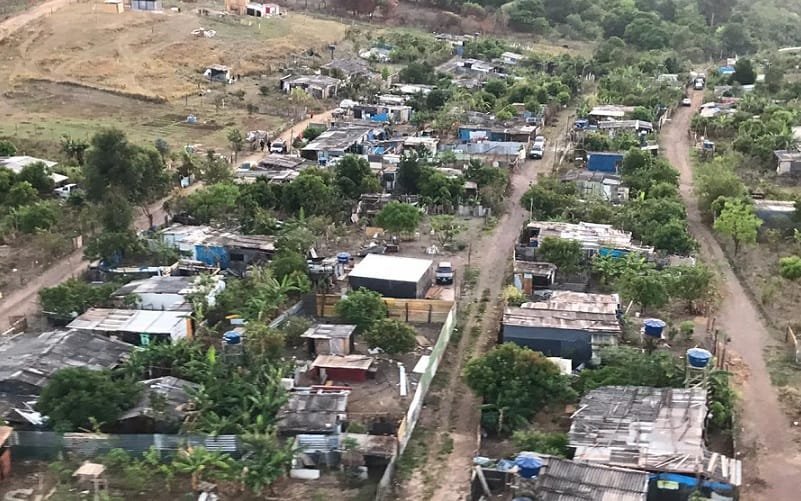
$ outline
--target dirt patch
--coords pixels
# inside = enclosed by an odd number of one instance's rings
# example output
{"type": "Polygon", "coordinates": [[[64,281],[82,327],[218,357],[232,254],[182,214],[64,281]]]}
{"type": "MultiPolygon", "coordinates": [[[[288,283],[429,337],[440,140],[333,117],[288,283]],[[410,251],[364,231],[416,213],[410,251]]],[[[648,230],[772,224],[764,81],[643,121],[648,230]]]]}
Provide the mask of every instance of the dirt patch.
{"type": "Polygon", "coordinates": [[[189,11],[156,13],[126,11],[121,14],[97,12],[95,4],[81,3],[56,11],[52,15],[33,21],[0,43],[0,57],[4,62],[6,84],[35,79],[74,83],[136,95],[172,100],[193,93],[203,81],[202,73],[207,66],[213,64],[227,64],[235,74],[263,73],[285,61],[291,55],[310,48],[319,51],[343,37],[347,27],[341,24],[292,13],[285,16],[257,21],[229,16],[226,21],[212,16],[200,16],[189,11]],[[215,37],[209,38],[195,36],[190,33],[200,27],[217,31],[215,37]]]}

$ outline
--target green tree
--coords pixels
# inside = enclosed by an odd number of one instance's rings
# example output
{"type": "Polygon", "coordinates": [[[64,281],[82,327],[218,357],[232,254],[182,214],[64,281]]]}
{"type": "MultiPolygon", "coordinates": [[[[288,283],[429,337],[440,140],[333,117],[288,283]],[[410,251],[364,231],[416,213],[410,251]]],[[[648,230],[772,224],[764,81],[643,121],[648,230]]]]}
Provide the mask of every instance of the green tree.
{"type": "Polygon", "coordinates": [[[438,243],[441,247],[445,247],[451,245],[459,234],[464,231],[464,227],[453,215],[439,215],[435,216],[432,216],[430,220],[431,228],[438,243]]]}
{"type": "Polygon", "coordinates": [[[578,241],[547,237],[541,241],[537,250],[537,256],[539,260],[551,263],[557,266],[558,270],[565,273],[572,273],[578,271],[584,258],[584,254],[578,241]]]}
{"type": "Polygon", "coordinates": [[[774,94],[780,91],[782,87],[784,78],[784,69],[778,64],[771,63],[767,68],[765,74],[765,84],[769,92],[774,94]]]}
{"type": "Polygon", "coordinates": [[[349,324],[356,325],[356,329],[357,333],[365,332],[371,329],[373,325],[380,320],[386,318],[388,314],[388,309],[381,295],[377,292],[362,288],[357,290],[349,292],[345,297],[336,304],[336,313],[342,320],[349,324]]]}
{"type": "Polygon", "coordinates": [[[52,426],[59,431],[74,431],[80,428],[89,428],[93,422],[104,424],[111,424],[126,410],[133,406],[142,390],[132,379],[113,380],[109,371],[96,371],[80,367],[61,369],[52,376],[42,390],[36,405],[37,410],[48,417],[52,426]]]}
{"type": "Polygon", "coordinates": [[[377,347],[390,354],[405,353],[412,351],[416,346],[416,334],[414,329],[407,324],[395,319],[380,318],[366,332],[364,336],[365,340],[371,348],[377,347]]]}
{"type": "Polygon", "coordinates": [[[238,159],[238,154],[242,151],[244,143],[244,138],[241,131],[236,128],[232,128],[227,132],[226,136],[228,141],[235,156],[235,161],[239,160],[238,159]]]}
{"type": "Polygon", "coordinates": [[[34,162],[34,163],[27,165],[21,170],[17,176],[17,182],[28,182],[41,194],[45,194],[50,193],[53,189],[54,183],[48,172],[46,165],[42,162],[34,162]]]}
{"type": "Polygon", "coordinates": [[[61,139],[61,150],[68,158],[75,161],[79,166],[83,166],[85,161],[85,151],[91,147],[89,143],[83,140],[71,138],[70,136],[63,136],[61,139]]]}
{"type": "Polygon", "coordinates": [[[699,208],[704,212],[709,213],[713,203],[721,197],[737,199],[746,196],[747,190],[743,182],[730,166],[736,159],[729,156],[721,156],[709,163],[702,165],[698,172],[695,189],[699,199],[699,208]]]}
{"type": "Polygon", "coordinates": [[[242,467],[243,483],[248,489],[258,496],[262,496],[265,489],[271,487],[274,482],[286,474],[294,456],[292,446],[288,440],[285,445],[280,441],[274,431],[264,433],[243,435],[241,439],[244,451],[243,458],[240,462],[242,467]]]}
{"type": "Polygon", "coordinates": [[[246,341],[248,349],[253,350],[261,356],[270,359],[276,360],[283,354],[286,344],[284,333],[280,330],[271,327],[262,321],[251,320],[247,322],[246,331],[246,341]]]}
{"type": "Polygon", "coordinates": [[[464,375],[467,385],[485,402],[484,413],[491,417],[482,421],[499,431],[506,432],[522,426],[536,413],[549,404],[570,401],[576,397],[567,377],[561,374],[559,368],[540,353],[508,342],[494,348],[484,355],[470,360],[465,366],[464,375]]]}
{"type": "Polygon", "coordinates": [[[605,348],[601,352],[601,368],[582,371],[573,386],[582,394],[594,389],[604,386],[624,385],[658,387],[679,387],[683,384],[684,374],[684,365],[681,359],[668,351],[655,351],[649,354],[637,347],[623,346],[605,348]]]}
{"type": "Polygon", "coordinates": [[[36,232],[48,230],[57,224],[61,209],[55,201],[42,201],[37,203],[20,207],[15,212],[16,225],[20,232],[31,234],[36,232]]]}
{"type": "Polygon", "coordinates": [[[15,183],[9,190],[5,203],[10,207],[18,207],[35,203],[39,199],[37,190],[27,181],[15,183]]]}
{"type": "Polygon", "coordinates": [[[306,127],[303,132],[303,136],[307,141],[311,141],[315,139],[321,135],[326,130],[322,127],[314,126],[310,126],[306,127]]]}
{"type": "Polygon", "coordinates": [[[166,162],[166,160],[170,152],[170,145],[165,139],[161,138],[157,138],[154,142],[154,147],[158,152],[162,158],[162,162],[166,162]]]}
{"type": "Polygon", "coordinates": [[[732,76],[732,81],[737,82],[743,85],[752,85],[756,80],[756,73],[753,67],[751,60],[746,58],[739,58],[735,65],[735,72],[732,76]]]}
{"type": "Polygon", "coordinates": [[[418,228],[421,217],[420,210],[413,205],[392,201],[385,206],[376,216],[376,224],[381,227],[393,233],[409,234],[413,232],[418,228]]]}
{"type": "Polygon", "coordinates": [[[435,68],[426,62],[412,62],[398,72],[400,82],[415,84],[436,84],[436,75],[435,68]]]}
{"type": "Polygon", "coordinates": [[[271,267],[276,278],[280,280],[295,273],[306,274],[308,269],[308,265],[303,254],[290,250],[284,250],[277,253],[275,258],[271,261],[271,267]]]}
{"type": "Polygon", "coordinates": [[[759,227],[762,225],[762,221],[754,214],[753,207],[741,201],[729,201],[725,205],[720,214],[715,220],[714,225],[714,229],[720,233],[733,239],[734,247],[734,254],[737,255],[742,244],[748,244],[755,243],[759,227]]]}
{"type": "Polygon", "coordinates": [[[0,157],[12,156],[16,155],[17,149],[15,145],[7,140],[0,140],[0,157]]]}
{"type": "Polygon", "coordinates": [[[283,210],[289,213],[299,213],[302,209],[306,215],[314,215],[331,214],[336,205],[334,190],[325,176],[315,170],[308,169],[300,174],[297,178],[283,187],[282,194],[283,201],[282,206],[283,210]]]}
{"type": "Polygon", "coordinates": [[[185,196],[175,199],[172,205],[172,211],[189,215],[196,224],[207,224],[213,221],[232,221],[236,216],[236,210],[240,192],[238,185],[226,183],[217,183],[208,185],[185,196]]]}
{"type": "Polygon", "coordinates": [[[533,219],[538,220],[548,220],[562,215],[567,208],[577,204],[577,199],[575,195],[575,186],[571,183],[560,183],[557,179],[546,178],[531,186],[521,199],[521,205],[526,209],[530,211],[533,219]]]}
{"type": "Polygon", "coordinates": [[[202,167],[201,174],[202,179],[208,184],[210,185],[230,182],[233,178],[231,167],[225,159],[214,153],[214,150],[208,150],[202,167]]]}
{"type": "Polygon", "coordinates": [[[380,185],[376,176],[372,171],[368,162],[365,158],[354,155],[347,155],[336,164],[335,171],[335,180],[336,184],[345,197],[352,200],[356,200],[364,193],[374,193],[380,190],[380,185]]]}
{"type": "Polygon", "coordinates": [[[397,190],[403,193],[412,194],[418,194],[420,191],[420,184],[423,173],[426,167],[424,160],[415,153],[404,154],[400,161],[397,172],[397,190]]]}
{"type": "Polygon", "coordinates": [[[119,257],[127,255],[135,255],[144,251],[143,243],[132,230],[125,230],[127,231],[115,232],[106,231],[89,240],[84,249],[84,256],[90,260],[94,260],[99,259],[111,263],[117,261],[119,257]]]}
{"type": "Polygon", "coordinates": [[[801,257],[794,255],[780,258],[779,263],[779,269],[781,277],[791,280],[796,280],[801,277],[801,257]]]}
{"type": "Polygon", "coordinates": [[[315,243],[315,235],[304,221],[289,221],[285,223],[280,232],[276,244],[279,252],[290,252],[299,254],[304,257],[315,243]]]}
{"type": "Polygon", "coordinates": [[[625,297],[640,305],[641,312],[645,313],[649,307],[654,307],[658,308],[665,305],[669,298],[667,283],[667,277],[655,270],[651,269],[646,270],[638,273],[628,271],[624,273],[618,282],[618,286],[625,297]]]}
{"type": "Polygon", "coordinates": [[[181,473],[187,474],[191,476],[192,491],[197,492],[199,489],[200,482],[206,479],[213,479],[231,469],[233,462],[229,456],[213,451],[209,451],[203,447],[189,447],[180,450],[174,459],[172,465],[174,469],[181,473]]]}
{"type": "Polygon", "coordinates": [[[512,441],[517,449],[523,451],[531,451],[561,457],[567,457],[569,450],[569,444],[568,437],[566,433],[555,432],[549,433],[531,429],[532,430],[519,430],[514,432],[512,436],[512,441]]]}
{"type": "Polygon", "coordinates": [[[709,295],[714,275],[710,269],[702,264],[697,264],[693,266],[677,266],[668,268],[666,272],[670,277],[670,295],[686,300],[688,303],[688,309],[691,309],[693,302],[703,299],[709,295]]]}

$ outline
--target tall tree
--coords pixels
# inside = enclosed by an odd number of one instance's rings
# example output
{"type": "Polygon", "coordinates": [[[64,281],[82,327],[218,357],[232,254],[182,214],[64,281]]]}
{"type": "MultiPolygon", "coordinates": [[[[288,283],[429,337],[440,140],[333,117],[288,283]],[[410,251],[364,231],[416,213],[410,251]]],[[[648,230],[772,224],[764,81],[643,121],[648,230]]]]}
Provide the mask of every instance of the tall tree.
{"type": "Polygon", "coordinates": [[[734,247],[734,254],[737,255],[740,249],[742,244],[748,244],[756,242],[759,227],[762,225],[762,221],[754,214],[753,207],[739,200],[732,200],[727,202],[714,223],[714,229],[720,233],[733,239],[734,247]]]}
{"type": "Polygon", "coordinates": [[[354,155],[347,155],[336,164],[335,171],[335,182],[342,194],[349,199],[353,200],[357,200],[361,194],[366,193],[380,191],[380,187],[377,177],[372,171],[369,163],[365,158],[354,155]]]}
{"type": "Polygon", "coordinates": [[[392,201],[385,206],[376,216],[376,224],[381,227],[393,233],[399,233],[408,234],[414,232],[419,225],[421,217],[420,210],[416,207],[410,204],[401,203],[396,201],[392,201]]]}
{"type": "Polygon", "coordinates": [[[63,136],[61,140],[61,151],[69,158],[75,161],[80,166],[84,166],[85,152],[90,146],[90,144],[84,140],[79,139],[75,139],[69,136],[63,136]]]}
{"type": "Polygon", "coordinates": [[[34,162],[34,163],[27,165],[21,170],[17,176],[17,182],[26,181],[30,183],[40,194],[46,194],[53,190],[54,184],[53,179],[50,177],[47,166],[42,162],[34,162]]]}
{"type": "Polygon", "coordinates": [[[336,313],[347,323],[356,325],[358,334],[371,329],[374,324],[388,315],[388,310],[381,295],[377,292],[362,288],[359,289],[351,292],[336,305],[336,313]]]}
{"type": "Polygon", "coordinates": [[[668,277],[658,271],[649,268],[640,272],[624,272],[618,283],[619,286],[624,296],[640,305],[641,310],[643,313],[647,311],[649,307],[660,307],[666,304],[669,298],[668,289],[668,277]]]}
{"type": "Polygon", "coordinates": [[[241,131],[237,128],[231,128],[227,134],[227,138],[230,144],[235,156],[235,161],[238,160],[238,155],[242,150],[244,142],[244,138],[241,131]]]}
{"type": "Polygon", "coordinates": [[[578,271],[584,258],[584,254],[578,241],[547,237],[542,240],[537,250],[537,258],[542,261],[555,264],[560,272],[569,273],[578,271]]]}

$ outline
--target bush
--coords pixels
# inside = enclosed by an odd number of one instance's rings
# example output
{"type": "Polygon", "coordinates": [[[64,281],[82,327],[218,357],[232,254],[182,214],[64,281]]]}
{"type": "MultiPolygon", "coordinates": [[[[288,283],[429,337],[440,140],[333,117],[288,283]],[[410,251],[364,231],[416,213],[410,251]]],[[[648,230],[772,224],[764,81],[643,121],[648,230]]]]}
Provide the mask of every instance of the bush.
{"type": "Polygon", "coordinates": [[[384,352],[392,354],[409,352],[416,347],[416,334],[414,329],[409,325],[398,320],[385,318],[375,322],[365,335],[365,339],[371,348],[381,348],[384,352]]]}
{"type": "Polygon", "coordinates": [[[387,307],[379,293],[361,287],[359,290],[351,292],[336,305],[336,312],[344,321],[357,327],[356,332],[361,333],[369,330],[378,321],[387,317],[388,313],[387,307]]]}
{"type": "Polygon", "coordinates": [[[550,433],[542,432],[534,430],[520,430],[513,433],[512,440],[515,446],[521,450],[541,453],[561,457],[566,457],[569,450],[567,434],[558,432],[550,433]]]}
{"type": "Polygon", "coordinates": [[[307,318],[295,316],[292,316],[287,319],[281,327],[281,330],[284,334],[286,343],[291,346],[297,346],[301,345],[302,340],[300,336],[307,330],[310,328],[313,322],[307,318]]]}
{"type": "Polygon", "coordinates": [[[779,261],[779,266],[780,274],[784,279],[795,280],[801,277],[801,257],[793,255],[788,257],[781,258],[779,261]]]}

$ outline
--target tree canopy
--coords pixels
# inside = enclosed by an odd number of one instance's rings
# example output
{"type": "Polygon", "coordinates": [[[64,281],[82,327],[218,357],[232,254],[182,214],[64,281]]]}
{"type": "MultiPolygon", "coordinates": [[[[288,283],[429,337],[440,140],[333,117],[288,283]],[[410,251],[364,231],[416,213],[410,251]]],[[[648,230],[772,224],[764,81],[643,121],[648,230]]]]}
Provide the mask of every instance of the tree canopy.
{"type": "Polygon", "coordinates": [[[416,207],[412,205],[395,201],[391,201],[377,214],[375,224],[393,233],[412,233],[418,228],[421,217],[420,210],[416,207]]]}
{"type": "Polygon", "coordinates": [[[364,288],[360,288],[347,294],[348,295],[336,304],[336,312],[346,323],[356,325],[358,334],[370,330],[378,321],[387,317],[388,313],[387,307],[379,293],[364,288]]]}

